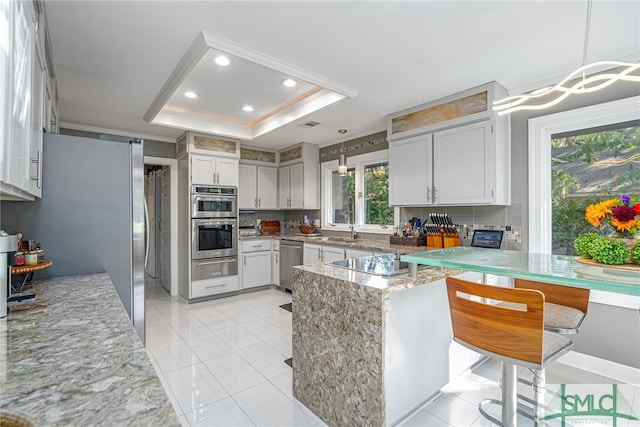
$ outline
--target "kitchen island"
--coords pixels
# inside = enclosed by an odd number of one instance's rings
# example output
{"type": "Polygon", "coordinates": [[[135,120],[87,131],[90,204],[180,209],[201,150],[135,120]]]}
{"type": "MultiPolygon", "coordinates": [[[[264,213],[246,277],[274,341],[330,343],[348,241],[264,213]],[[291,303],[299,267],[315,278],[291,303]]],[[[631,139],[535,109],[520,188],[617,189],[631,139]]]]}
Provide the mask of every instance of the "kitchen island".
{"type": "Polygon", "coordinates": [[[31,308],[12,312],[0,321],[0,408],[25,414],[43,425],[97,425],[178,426],[179,422],[160,381],[132,324],[107,274],[94,274],[33,281],[26,290],[37,294],[36,301],[31,308]]]}
{"type": "Polygon", "coordinates": [[[457,270],[423,269],[418,271],[416,280],[412,279],[407,274],[387,277],[364,273],[327,264],[294,267],[293,306],[293,395],[329,425],[357,425],[380,426],[392,425],[403,419],[435,394],[451,379],[479,359],[478,355],[452,343],[452,334],[444,278],[462,272],[457,270]]]}

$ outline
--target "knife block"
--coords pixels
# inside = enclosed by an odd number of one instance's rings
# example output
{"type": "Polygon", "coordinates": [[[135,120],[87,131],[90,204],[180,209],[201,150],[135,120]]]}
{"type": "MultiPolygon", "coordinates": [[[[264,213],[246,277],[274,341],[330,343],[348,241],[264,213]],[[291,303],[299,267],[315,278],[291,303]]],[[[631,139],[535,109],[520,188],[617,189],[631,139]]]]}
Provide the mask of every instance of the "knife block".
{"type": "Polygon", "coordinates": [[[426,241],[427,247],[438,248],[447,248],[452,247],[461,246],[461,240],[458,233],[446,233],[442,232],[436,233],[428,233],[426,236],[426,241]]]}

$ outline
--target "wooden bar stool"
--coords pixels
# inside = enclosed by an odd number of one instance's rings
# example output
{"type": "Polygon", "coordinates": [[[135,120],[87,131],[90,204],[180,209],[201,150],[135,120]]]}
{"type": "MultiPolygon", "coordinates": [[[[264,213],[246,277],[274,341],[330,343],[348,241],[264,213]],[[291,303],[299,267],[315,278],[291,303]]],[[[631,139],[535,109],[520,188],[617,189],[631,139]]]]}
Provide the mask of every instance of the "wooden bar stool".
{"type": "MultiPolygon", "coordinates": [[[[522,279],[514,279],[514,288],[541,290],[545,297],[544,312],[544,330],[561,334],[577,334],[586,316],[588,309],[590,293],[589,289],[558,285],[522,279]]],[[[517,381],[532,387],[534,395],[533,399],[519,394],[519,398],[539,408],[544,405],[544,398],[546,391],[546,378],[544,370],[531,369],[532,375],[532,382],[519,377],[517,381]]]]}
{"type": "Polygon", "coordinates": [[[534,289],[541,291],[545,297],[545,315],[544,322],[545,330],[562,334],[574,334],[578,333],[583,321],[586,316],[588,309],[590,293],[589,289],[578,288],[574,287],[557,285],[522,279],[514,279],[514,284],[515,288],[534,289]]]}
{"type": "Polygon", "coordinates": [[[502,401],[487,399],[479,402],[479,410],[484,417],[496,424],[509,427],[516,426],[517,412],[531,419],[536,419],[537,408],[517,408],[516,367],[520,366],[541,371],[550,363],[569,351],[573,343],[564,336],[544,330],[545,297],[541,291],[529,289],[508,288],[476,283],[448,276],[446,280],[454,340],[460,344],[477,352],[501,361],[502,367],[502,401]],[[492,404],[502,405],[502,421],[487,413],[486,408],[492,404]],[[513,304],[508,306],[488,303],[486,299],[513,304]]]}

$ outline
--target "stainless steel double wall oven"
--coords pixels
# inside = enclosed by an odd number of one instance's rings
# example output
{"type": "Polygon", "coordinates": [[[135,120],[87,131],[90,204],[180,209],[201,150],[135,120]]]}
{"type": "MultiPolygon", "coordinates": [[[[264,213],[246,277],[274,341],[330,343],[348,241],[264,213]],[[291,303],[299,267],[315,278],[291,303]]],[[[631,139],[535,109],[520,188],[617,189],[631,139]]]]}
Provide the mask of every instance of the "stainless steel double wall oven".
{"type": "Polygon", "coordinates": [[[238,270],[237,231],[237,187],[216,187],[193,185],[191,189],[191,280],[198,280],[237,275],[238,270]]]}

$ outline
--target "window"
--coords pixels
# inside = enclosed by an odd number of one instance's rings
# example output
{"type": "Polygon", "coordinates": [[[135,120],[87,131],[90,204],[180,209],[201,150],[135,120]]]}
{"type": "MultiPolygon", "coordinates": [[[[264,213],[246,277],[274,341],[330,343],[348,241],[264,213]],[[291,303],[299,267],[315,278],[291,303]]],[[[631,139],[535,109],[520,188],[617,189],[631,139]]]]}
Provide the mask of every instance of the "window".
{"type": "Polygon", "coordinates": [[[364,224],[391,225],[394,223],[393,208],[388,205],[388,192],[389,186],[388,182],[389,174],[389,167],[388,162],[384,162],[364,166],[364,184],[363,188],[364,200],[364,224]]]}
{"type": "Polygon", "coordinates": [[[640,97],[631,97],[615,101],[601,104],[530,119],[529,124],[528,150],[529,166],[528,176],[538,179],[529,179],[528,198],[529,203],[528,234],[529,243],[528,248],[530,252],[547,253],[552,253],[552,142],[552,136],[565,132],[573,132],[584,129],[634,121],[640,119],[640,112],[637,107],[640,97]]]}
{"type": "MultiPolygon", "coordinates": [[[[640,119],[640,111],[638,107],[640,97],[636,96],[602,104],[529,119],[529,144],[528,148],[529,176],[537,179],[529,179],[528,197],[529,205],[528,232],[529,252],[552,253],[552,143],[553,135],[619,123],[629,122],[640,119]]],[[[631,298],[630,296],[592,290],[590,300],[595,302],[630,308],[637,311],[640,307],[640,298],[631,298]]]]}
{"type": "Polygon", "coordinates": [[[395,219],[396,212],[388,203],[388,180],[389,176],[388,155],[388,150],[381,151],[347,158],[348,167],[347,176],[339,176],[337,170],[337,161],[328,162],[323,165],[324,200],[323,207],[324,227],[333,227],[337,230],[346,230],[349,225],[355,225],[357,230],[369,232],[391,232],[395,219]]]}
{"type": "Polygon", "coordinates": [[[606,199],[619,198],[622,193],[636,198],[640,193],[640,128],[637,121],[611,125],[603,129],[591,129],[552,136],[551,145],[551,165],[552,245],[552,252],[558,254],[576,255],[573,244],[576,237],[581,233],[595,231],[585,218],[585,207],[606,199]]]}

